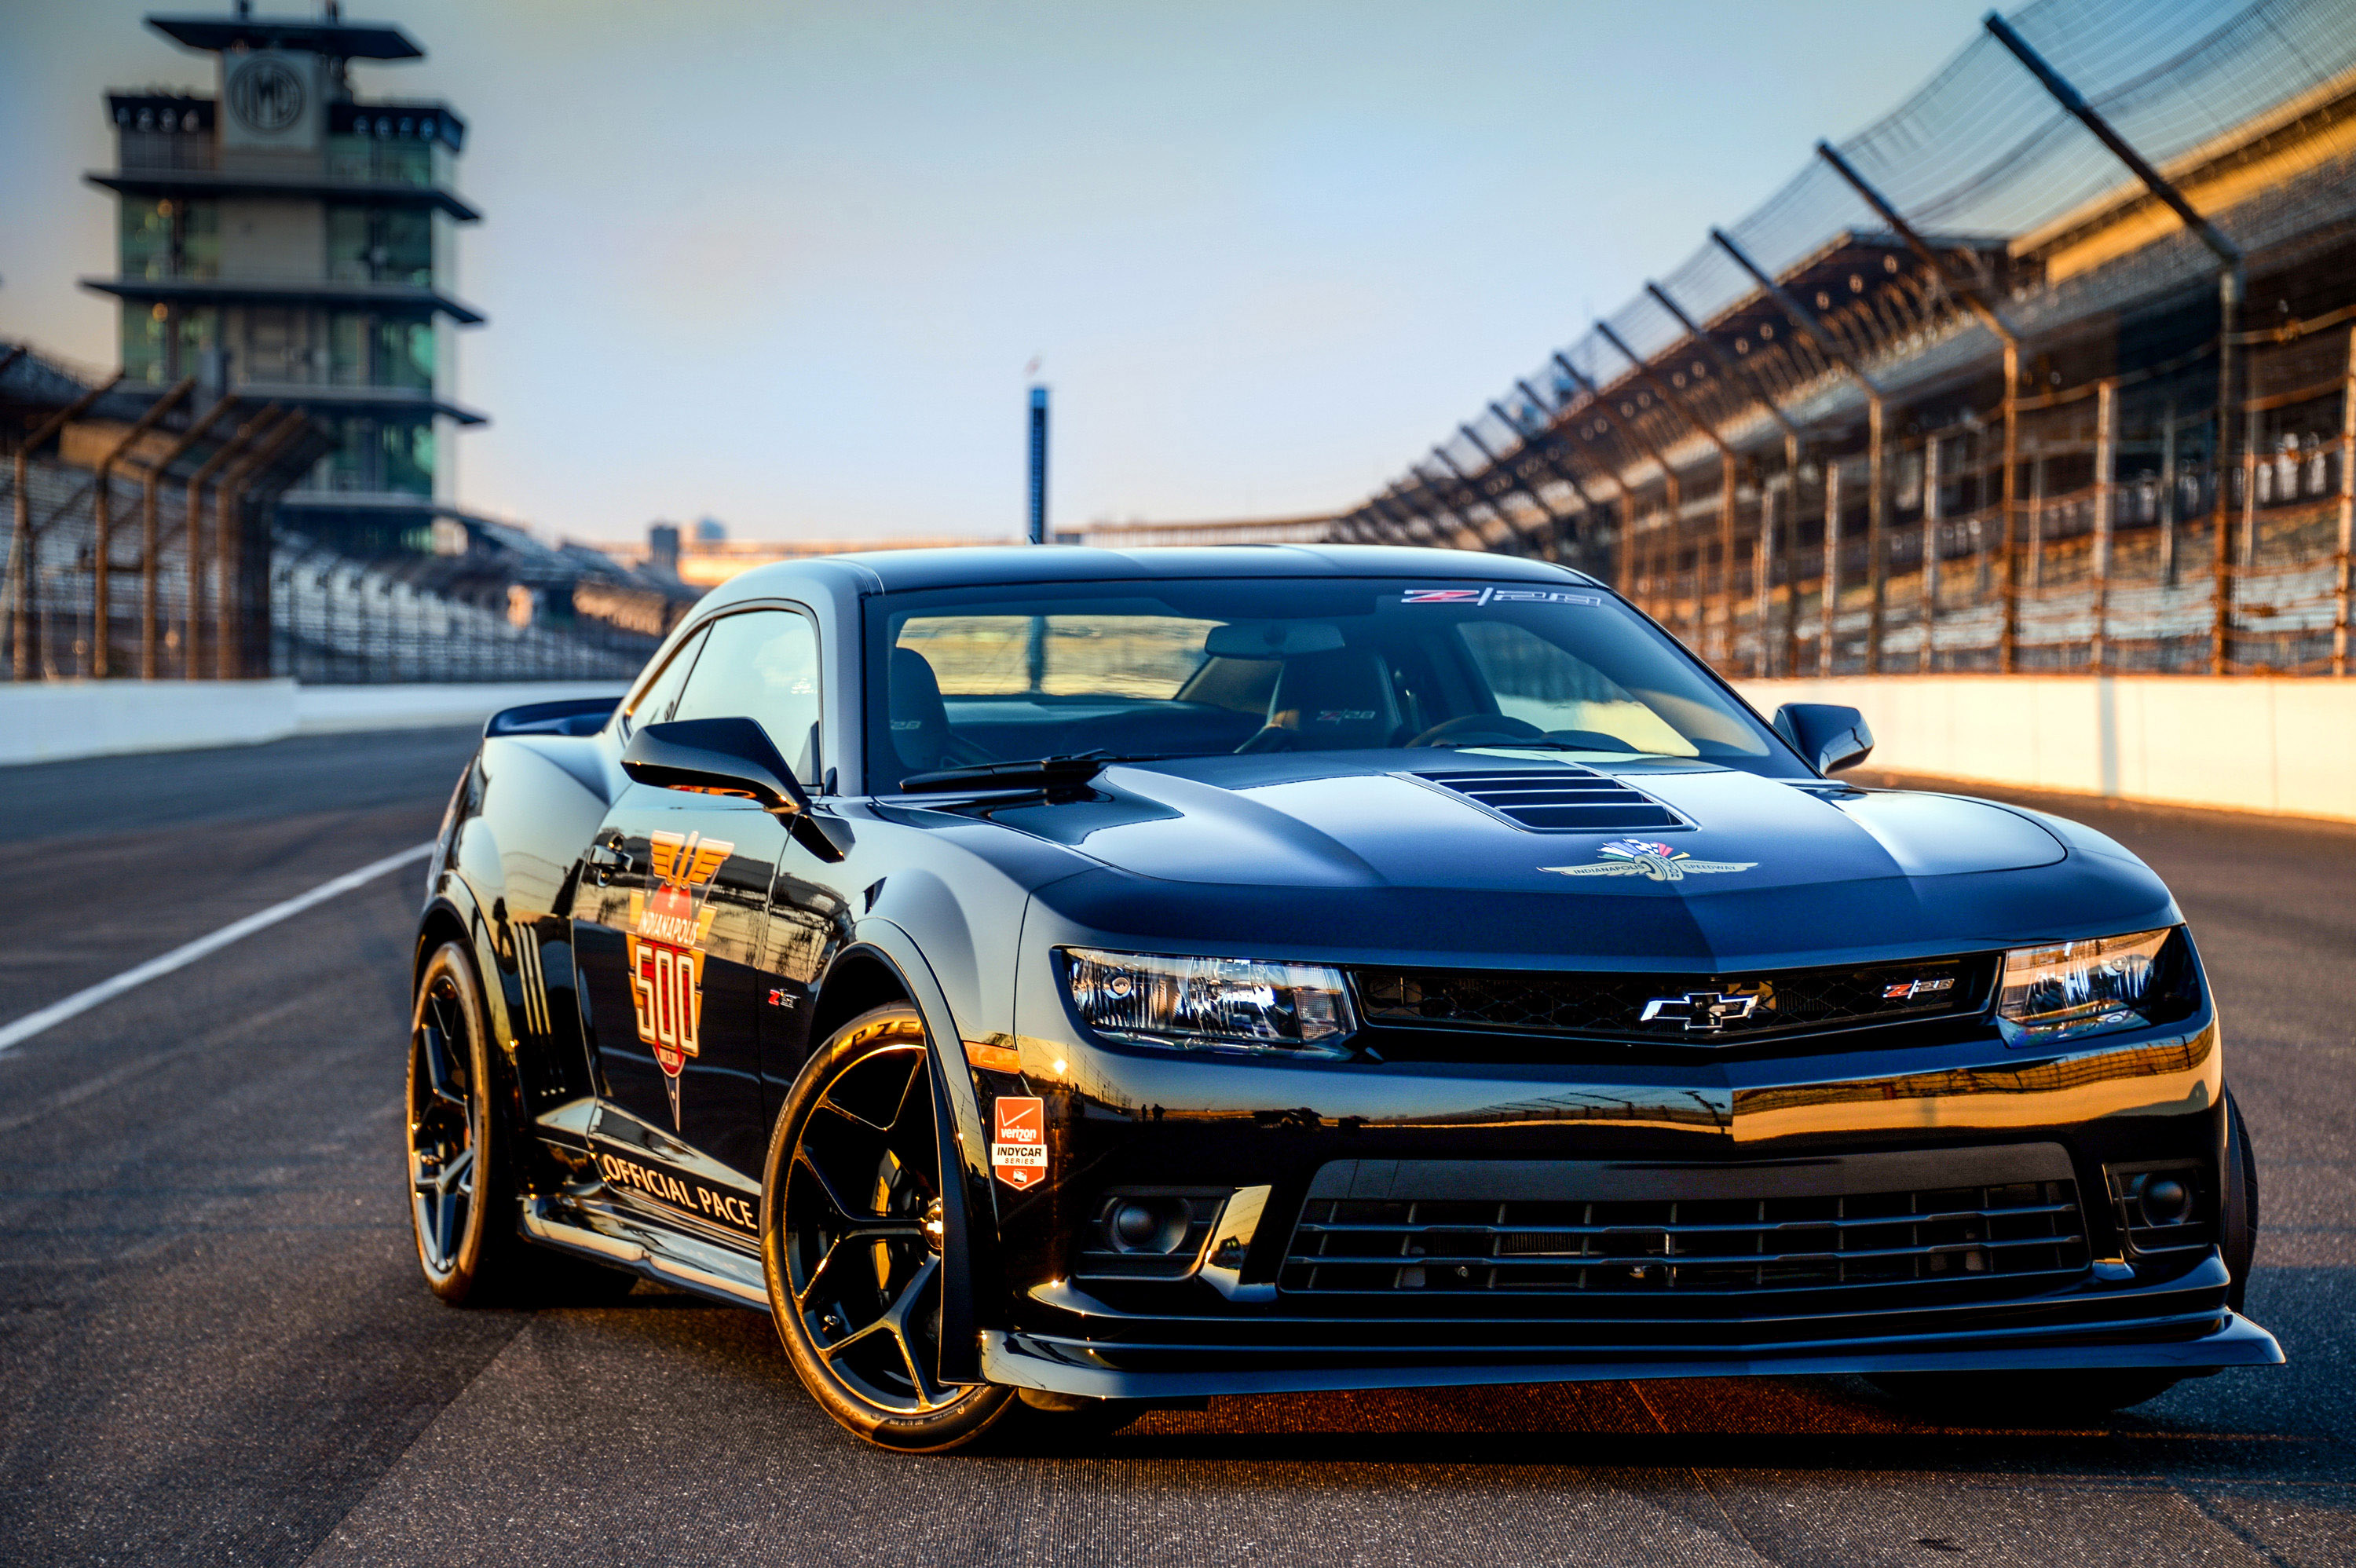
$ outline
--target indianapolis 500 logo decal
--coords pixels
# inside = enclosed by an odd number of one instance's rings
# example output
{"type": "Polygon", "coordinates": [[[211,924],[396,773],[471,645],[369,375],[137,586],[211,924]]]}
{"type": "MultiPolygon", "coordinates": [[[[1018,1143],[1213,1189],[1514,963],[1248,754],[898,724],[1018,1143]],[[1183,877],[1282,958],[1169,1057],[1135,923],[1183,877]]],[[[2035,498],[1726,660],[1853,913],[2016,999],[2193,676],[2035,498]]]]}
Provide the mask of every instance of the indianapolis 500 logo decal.
{"type": "Polygon", "coordinates": [[[639,1040],[649,1046],[663,1072],[676,1131],[680,1126],[680,1075],[688,1059],[698,1056],[704,941],[716,912],[708,906],[709,884],[733,850],[733,843],[706,840],[700,834],[654,833],[649,839],[652,869],[660,886],[650,895],[634,891],[626,942],[639,1040]]]}

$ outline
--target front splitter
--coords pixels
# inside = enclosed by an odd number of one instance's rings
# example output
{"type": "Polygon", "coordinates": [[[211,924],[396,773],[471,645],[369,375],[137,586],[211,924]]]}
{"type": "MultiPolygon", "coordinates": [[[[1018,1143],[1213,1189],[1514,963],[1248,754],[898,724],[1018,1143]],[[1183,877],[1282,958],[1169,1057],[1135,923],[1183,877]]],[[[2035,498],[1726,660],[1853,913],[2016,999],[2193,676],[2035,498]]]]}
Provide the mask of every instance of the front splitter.
{"type": "Polygon", "coordinates": [[[2271,1333],[2237,1314],[2223,1312],[2187,1321],[2102,1326],[2071,1325],[2066,1329],[1847,1344],[1804,1343],[1727,1349],[1617,1347],[1607,1356],[1564,1351],[1542,1360],[1428,1346],[1353,1349],[1323,1356],[1285,1348],[1128,1346],[999,1330],[982,1331],[981,1371],[987,1381],[1087,1397],[1148,1400],[1244,1394],[1718,1377],[2150,1369],[2195,1373],[2232,1367],[2283,1364],[2286,1357],[2271,1333]],[[1119,1362],[1148,1357],[1164,1365],[1150,1370],[1119,1362]]]}

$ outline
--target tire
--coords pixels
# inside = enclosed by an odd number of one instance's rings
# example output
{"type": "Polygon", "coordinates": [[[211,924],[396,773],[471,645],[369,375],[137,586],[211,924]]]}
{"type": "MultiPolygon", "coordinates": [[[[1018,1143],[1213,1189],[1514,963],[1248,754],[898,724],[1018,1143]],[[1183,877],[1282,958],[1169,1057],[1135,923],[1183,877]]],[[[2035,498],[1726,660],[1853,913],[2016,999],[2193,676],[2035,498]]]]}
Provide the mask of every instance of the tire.
{"type": "Polygon", "coordinates": [[[2243,1311],[2248,1280],[2254,1265],[2255,1239],[2259,1221],[2259,1183],[2254,1148],[2235,1098],[2228,1088],[2225,1093],[2226,1136],[2222,1162],[2225,1188],[2221,1217],[2221,1251],[2231,1277],[2227,1304],[2237,1313],[2243,1311]]]}
{"type": "MultiPolygon", "coordinates": [[[[2187,1374],[2154,1369],[2122,1369],[2038,1373],[1967,1374],[1964,1373],[1885,1374],[1867,1380],[1901,1403],[1933,1413],[1999,1419],[2063,1418],[2104,1414],[2147,1402],[2170,1389],[2187,1374]]],[[[2254,1152],[2237,1104],[2228,1089],[2224,1096],[2226,1136],[2221,1165],[2225,1188],[2220,1213],[2220,1251],[2230,1275],[2228,1306],[2240,1312],[2254,1256],[2258,1207],[2257,1175],[2254,1152]]]]}
{"type": "Polygon", "coordinates": [[[912,1007],[899,1003],[866,1012],[836,1030],[804,1064],[774,1131],[765,1165],[761,1231],[764,1268],[774,1322],[796,1372],[813,1399],[846,1430],[881,1447],[903,1453],[940,1453],[990,1437],[991,1446],[1033,1446],[1112,1429],[1131,1413],[1108,1402],[1021,1395],[1002,1385],[945,1385],[937,1380],[942,1238],[937,1217],[942,1178],[933,1103],[935,1083],[923,1021],[912,1007]]]}
{"type": "Polygon", "coordinates": [[[406,1085],[410,1203],[413,1243],[428,1288],[451,1306],[505,1307],[612,1299],[629,1291],[635,1277],[594,1263],[530,1247],[519,1232],[519,1190],[513,1165],[513,1147],[501,1110],[487,1019],[471,958],[460,944],[447,941],[432,953],[421,973],[415,999],[406,1085]]]}

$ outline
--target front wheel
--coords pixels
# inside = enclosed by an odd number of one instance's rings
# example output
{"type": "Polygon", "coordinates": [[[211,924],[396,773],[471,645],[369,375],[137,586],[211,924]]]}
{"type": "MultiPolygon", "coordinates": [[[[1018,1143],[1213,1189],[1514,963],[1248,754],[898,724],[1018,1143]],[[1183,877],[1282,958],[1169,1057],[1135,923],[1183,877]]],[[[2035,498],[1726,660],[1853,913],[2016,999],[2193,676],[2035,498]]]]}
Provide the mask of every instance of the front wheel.
{"type": "Polygon", "coordinates": [[[914,1009],[901,1005],[870,1011],[836,1031],[803,1067],[773,1135],[765,1170],[762,1232],[765,1272],[773,1317],[796,1371],[814,1399],[842,1426],[884,1447],[911,1452],[938,1451],[969,1442],[1005,1414],[1012,1391],[998,1387],[944,1385],[937,1378],[941,1293],[941,1165],[935,1129],[932,1081],[923,1026],[914,1009]]]}
{"type": "Polygon", "coordinates": [[[1055,1401],[1044,1411],[1002,1386],[944,1384],[938,1378],[944,1234],[941,1221],[943,1166],[936,1131],[933,1078],[921,1017],[905,1003],[869,1011],[836,1030],[803,1066],[773,1135],[765,1168],[762,1231],[765,1273],[773,1317],[795,1371],[813,1398],[842,1426],[879,1446],[906,1453],[939,1452],[1008,1435],[1110,1429],[1127,1411],[1100,1401],[1055,1401]]]}

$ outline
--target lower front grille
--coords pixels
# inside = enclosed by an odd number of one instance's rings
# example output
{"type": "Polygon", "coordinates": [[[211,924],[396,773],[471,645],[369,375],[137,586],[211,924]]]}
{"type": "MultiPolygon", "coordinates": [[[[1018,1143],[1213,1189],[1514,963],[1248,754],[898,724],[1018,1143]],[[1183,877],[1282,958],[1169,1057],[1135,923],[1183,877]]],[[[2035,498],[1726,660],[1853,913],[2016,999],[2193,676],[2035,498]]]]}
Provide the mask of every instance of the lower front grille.
{"type": "Polygon", "coordinates": [[[2089,1254],[2076,1183],[2056,1145],[1936,1157],[1902,1155],[1730,1167],[1665,1167],[1600,1162],[1408,1162],[1346,1161],[1324,1168],[1304,1205],[1279,1278],[1286,1293],[1525,1296],[1641,1294],[1688,1298],[1972,1281],[1998,1292],[2037,1287],[2087,1269],[2089,1254]]]}

